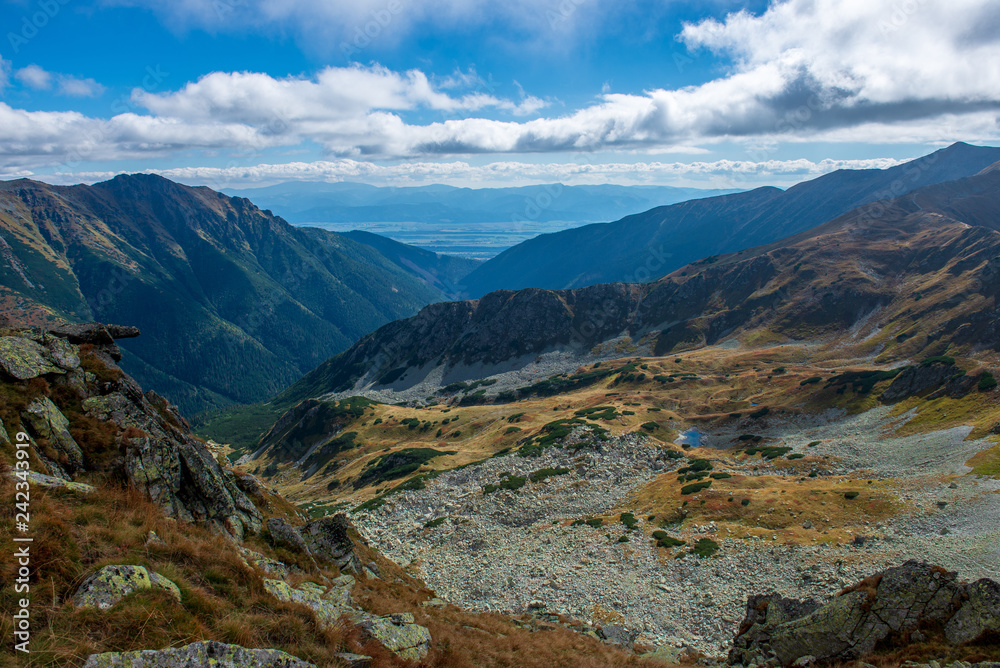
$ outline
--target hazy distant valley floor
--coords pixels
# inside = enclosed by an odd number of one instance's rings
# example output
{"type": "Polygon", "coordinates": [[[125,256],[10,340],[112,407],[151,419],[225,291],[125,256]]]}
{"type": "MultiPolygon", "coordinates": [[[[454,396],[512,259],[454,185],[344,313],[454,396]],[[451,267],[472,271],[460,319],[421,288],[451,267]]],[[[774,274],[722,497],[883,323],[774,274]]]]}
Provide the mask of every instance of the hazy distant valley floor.
{"type": "MultiPolygon", "coordinates": [[[[540,458],[502,457],[442,475],[421,490],[400,492],[371,512],[354,513],[354,521],[373,543],[403,566],[410,564],[441,596],[474,610],[562,613],[597,624],[620,623],[640,634],[638,640],[653,645],[674,644],[713,654],[723,653],[739,628],[748,594],[775,591],[791,597],[825,597],[879,569],[912,558],[941,564],[969,580],[1000,575],[1000,480],[968,475],[967,459],[994,444],[984,439],[965,441],[972,428],[955,428],[904,437],[894,433],[907,419],[892,419],[885,407],[847,418],[830,411],[820,416],[775,421],[759,433],[796,452],[828,462],[818,478],[754,459],[741,461],[731,450],[720,450],[714,468],[752,481],[733,491],[733,503],[748,497],[759,528],[748,531],[729,521],[684,522],[685,511],[666,521],[654,515],[649,490],[655,479],[683,466],[688,460],[665,458],[657,443],[641,434],[628,434],[579,448],[548,448],[540,458]],[[824,506],[843,504],[842,490],[859,490],[861,505],[872,488],[879,489],[879,505],[892,498],[893,516],[826,516],[824,506]],[[810,508],[800,495],[754,492],[752,480],[779,474],[790,485],[813,485],[825,479],[834,484],[815,493],[810,508]],[[501,489],[484,494],[483,485],[500,483],[502,473],[529,478],[532,471],[561,468],[572,470],[513,490],[501,489]],[[658,549],[649,538],[650,531],[662,528],[687,544],[681,549],[658,549]],[[702,559],[685,553],[701,538],[712,538],[721,546],[714,558],[702,559]],[[633,511],[639,525],[631,532],[619,518],[622,512],[633,511]],[[579,523],[580,518],[605,518],[600,527],[579,523]],[[781,514],[790,520],[771,521],[781,514]]],[[[703,435],[703,444],[728,442],[738,434],[716,431],[703,435]]],[[[694,494],[687,505],[698,504],[705,495],[694,494]]]]}

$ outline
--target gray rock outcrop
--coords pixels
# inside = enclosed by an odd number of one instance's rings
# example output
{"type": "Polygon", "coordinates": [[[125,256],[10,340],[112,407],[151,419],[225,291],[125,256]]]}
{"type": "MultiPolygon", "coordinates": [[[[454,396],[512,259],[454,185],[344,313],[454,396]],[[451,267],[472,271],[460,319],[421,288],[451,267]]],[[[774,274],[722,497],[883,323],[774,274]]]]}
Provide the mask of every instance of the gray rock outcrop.
{"type": "Polygon", "coordinates": [[[120,355],[113,339],[138,335],[138,329],[89,323],[85,325],[68,325],[48,331],[27,330],[0,337],[0,376],[21,392],[29,393],[30,400],[19,416],[40,461],[46,466],[42,473],[71,482],[74,475],[89,471],[118,471],[132,484],[144,491],[172,517],[188,521],[205,523],[238,538],[261,529],[263,519],[258,508],[238,484],[237,476],[220,465],[202,442],[193,437],[188,426],[172,406],[153,392],[144,393],[137,383],[115,364],[120,355]],[[80,442],[70,433],[75,420],[83,422],[89,440],[80,442]],[[28,384],[33,378],[43,378],[52,392],[28,384]],[[80,404],[59,399],[62,409],[52,399],[68,395],[80,398],[80,404]],[[108,428],[94,431],[93,420],[106,423],[108,428]]]}
{"type": "Polygon", "coordinates": [[[158,589],[165,590],[179,602],[181,601],[181,593],[177,585],[170,580],[141,566],[129,565],[109,565],[92,574],[81,584],[73,598],[73,603],[78,607],[95,607],[102,610],[110,608],[129,595],[139,590],[158,589]]]}
{"type": "Polygon", "coordinates": [[[969,585],[958,583],[955,573],[924,563],[909,561],[865,580],[824,603],[786,599],[776,594],[750,597],[745,618],[729,656],[729,664],[788,666],[808,656],[819,662],[850,661],[862,658],[873,651],[879,643],[896,638],[902,638],[928,624],[945,628],[946,639],[953,644],[972,641],[1000,628],[1000,585],[985,579],[969,585]]]}
{"type": "Polygon", "coordinates": [[[358,625],[365,637],[373,638],[404,660],[419,661],[427,655],[432,638],[428,629],[415,623],[415,617],[409,613],[399,613],[379,617],[365,614],[358,625]]]}
{"type": "Polygon", "coordinates": [[[879,399],[885,403],[893,403],[918,394],[937,388],[954,379],[960,379],[964,372],[952,363],[944,362],[933,362],[907,368],[898,374],[879,399]]]}
{"type": "Polygon", "coordinates": [[[91,655],[84,664],[84,668],[193,668],[198,667],[229,668],[315,668],[314,664],[299,659],[287,653],[272,649],[248,649],[235,645],[226,644],[214,641],[202,641],[178,648],[168,648],[160,650],[146,650],[127,652],[114,652],[91,655]]]}

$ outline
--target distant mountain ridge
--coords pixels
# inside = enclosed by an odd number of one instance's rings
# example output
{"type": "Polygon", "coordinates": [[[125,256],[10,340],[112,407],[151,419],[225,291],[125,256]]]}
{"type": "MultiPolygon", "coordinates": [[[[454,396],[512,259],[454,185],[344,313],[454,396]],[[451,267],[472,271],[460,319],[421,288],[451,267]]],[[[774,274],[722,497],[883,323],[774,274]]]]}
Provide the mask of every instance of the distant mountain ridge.
{"type": "Polygon", "coordinates": [[[289,182],[260,188],[226,189],[227,194],[249,198],[262,208],[271,209],[294,224],[391,222],[460,223],[504,222],[510,220],[558,221],[598,221],[615,220],[630,212],[645,211],[651,207],[732,192],[728,190],[656,186],[582,185],[549,184],[500,188],[465,188],[443,185],[400,187],[381,187],[357,183],[289,182]]]}
{"type": "Polygon", "coordinates": [[[0,302],[4,314],[18,321],[113,321],[140,327],[146,335],[123,344],[126,368],[143,385],[154,388],[188,413],[233,402],[252,403],[272,395],[320,362],[386,322],[408,315],[446,296],[364,244],[324,230],[297,228],[240,198],[231,198],[206,188],[187,187],[153,175],[131,175],[90,186],[58,187],[27,180],[0,182],[0,302]]]}
{"type": "Polygon", "coordinates": [[[1000,160],[1000,148],[980,147],[958,143],[927,156],[886,170],[840,170],[783,190],[768,187],[730,195],[694,200],[654,209],[610,223],[596,224],[539,236],[516,245],[491,259],[463,280],[466,296],[477,297],[496,290],[535,287],[551,289],[579,288],[598,283],[644,281],[659,278],[688,263],[709,256],[738,251],[792,236],[868,203],[898,197],[920,187],[971,176],[1000,160]]]}
{"type": "Polygon", "coordinates": [[[905,196],[859,208],[795,237],[727,256],[705,258],[652,284],[611,283],[564,291],[531,288],[518,291],[496,291],[480,299],[431,305],[412,318],[390,323],[311,372],[280,396],[286,402],[331,394],[385,391],[407,397],[411,389],[422,397],[436,384],[526,369],[548,354],[562,355],[562,370],[567,372],[605,346],[608,359],[628,349],[640,354],[665,355],[755,331],[766,340],[824,340],[832,337],[842,345],[865,345],[879,364],[918,355],[943,353],[949,344],[1000,350],[1000,325],[995,304],[1000,285],[1000,170],[926,187],[905,196]]]}

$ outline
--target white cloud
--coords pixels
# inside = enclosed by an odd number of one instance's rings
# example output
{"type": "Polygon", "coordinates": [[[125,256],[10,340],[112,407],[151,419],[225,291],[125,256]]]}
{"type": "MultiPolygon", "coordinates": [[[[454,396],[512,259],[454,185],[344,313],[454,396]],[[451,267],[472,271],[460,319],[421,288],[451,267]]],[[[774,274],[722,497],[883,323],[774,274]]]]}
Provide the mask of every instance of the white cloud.
{"type": "Polygon", "coordinates": [[[58,76],[58,89],[60,94],[75,97],[97,97],[103,94],[106,90],[104,86],[91,78],[87,78],[83,79],[65,75],[58,76]]]}
{"type": "MultiPolygon", "coordinates": [[[[559,115],[540,115],[549,101],[522,91],[518,99],[504,99],[472,69],[437,80],[416,69],[400,72],[377,66],[328,67],[312,76],[275,77],[255,72],[214,72],[173,91],[155,93],[136,89],[130,101],[138,111],[104,120],[71,113],[28,112],[0,105],[0,169],[32,168],[76,159],[105,160],[164,155],[191,150],[213,150],[248,161],[264,148],[320,145],[330,157],[431,159],[448,156],[602,151],[664,153],[736,141],[751,146],[793,142],[946,143],[957,140],[989,143],[1000,138],[1000,31],[987,28],[1000,24],[1000,2],[985,0],[781,0],[759,16],[743,12],[686,26],[679,38],[691,49],[710,49],[732,62],[729,72],[712,81],[677,89],[653,89],[640,94],[603,93],[593,104],[559,115]]],[[[388,6],[380,0],[341,3],[265,0],[182,1],[160,4],[178,20],[205,26],[223,23],[214,13],[220,4],[241,21],[303,20],[308,10],[315,24],[335,14],[350,23],[388,6]]],[[[440,21],[529,20],[515,15],[515,9],[526,10],[527,0],[505,5],[474,0],[447,0],[437,9],[440,21]]],[[[51,75],[62,93],[97,94],[99,83],[51,75]]],[[[414,3],[391,15],[401,22],[417,20],[428,11],[426,3],[414,3]]],[[[763,162],[770,154],[749,153],[755,162],[763,162]]]]}
{"type": "MultiPolygon", "coordinates": [[[[147,171],[187,183],[206,185],[217,189],[296,180],[309,181],[354,181],[394,185],[412,185],[426,183],[443,183],[457,185],[492,185],[561,182],[567,184],[598,183],[627,183],[686,182],[695,184],[752,187],[757,181],[767,179],[790,183],[841,169],[883,169],[902,163],[894,159],[844,160],[788,160],[744,161],[722,160],[707,162],[634,162],[630,163],[570,162],[529,163],[517,161],[502,161],[481,165],[473,165],[464,161],[434,162],[409,162],[391,165],[345,159],[330,161],[298,162],[232,167],[190,167],[147,171]]],[[[111,178],[120,172],[64,172],[53,175],[52,180],[62,183],[94,182],[111,178]]]]}
{"type": "Polygon", "coordinates": [[[58,94],[74,97],[96,97],[102,94],[107,89],[92,78],[83,79],[67,75],[50,73],[34,63],[16,71],[14,77],[23,85],[36,90],[51,90],[55,82],[58,94]]]}
{"type": "Polygon", "coordinates": [[[24,85],[37,90],[46,90],[51,88],[52,84],[52,75],[36,64],[32,64],[16,71],[14,77],[24,85]]]}

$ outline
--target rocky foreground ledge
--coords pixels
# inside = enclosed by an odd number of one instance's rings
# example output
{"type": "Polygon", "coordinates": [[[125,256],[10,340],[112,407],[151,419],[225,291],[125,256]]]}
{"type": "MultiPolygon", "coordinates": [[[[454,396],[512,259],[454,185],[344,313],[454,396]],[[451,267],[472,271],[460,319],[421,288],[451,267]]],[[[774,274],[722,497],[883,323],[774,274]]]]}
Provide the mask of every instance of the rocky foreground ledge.
{"type": "Polygon", "coordinates": [[[751,596],[747,602],[746,615],[729,656],[730,665],[763,666],[809,665],[862,659],[881,647],[903,646],[933,641],[938,645],[994,644],[1000,636],[1000,584],[988,579],[967,583],[958,582],[956,573],[925,563],[910,560],[901,566],[888,569],[844,590],[824,603],[784,598],[775,593],[751,596]]]}

